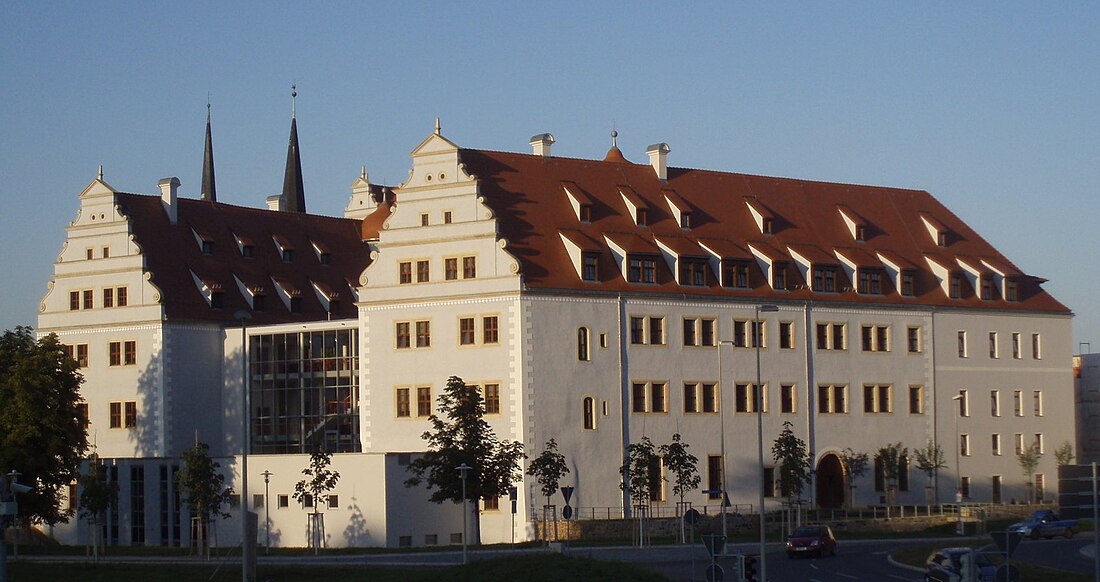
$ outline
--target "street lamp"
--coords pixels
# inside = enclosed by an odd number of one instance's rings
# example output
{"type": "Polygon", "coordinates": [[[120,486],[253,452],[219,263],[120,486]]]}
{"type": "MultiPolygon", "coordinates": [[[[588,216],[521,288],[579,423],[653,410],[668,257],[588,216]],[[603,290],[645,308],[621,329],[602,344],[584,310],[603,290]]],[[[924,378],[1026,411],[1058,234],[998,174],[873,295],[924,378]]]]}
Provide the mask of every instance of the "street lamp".
{"type": "Polygon", "coordinates": [[[718,360],[718,380],[719,396],[720,434],[721,476],[721,510],[722,536],[727,539],[727,528],[726,511],[727,489],[726,461],[725,410],[724,388],[725,384],[723,375],[722,354],[722,344],[734,345],[733,340],[717,340],[718,360]]]}
{"type": "Polygon", "coordinates": [[[755,401],[758,428],[759,496],[759,551],[760,579],[766,582],[765,517],[764,505],[765,501],[764,481],[765,475],[763,429],[763,391],[761,379],[761,345],[763,337],[761,326],[760,313],[778,312],[778,306],[769,304],[755,306],[755,326],[753,331],[756,354],[756,362],[757,380],[755,390],[755,401]]]}
{"type": "Polygon", "coordinates": [[[241,322],[241,379],[242,415],[241,438],[242,451],[241,474],[241,504],[242,514],[241,518],[242,546],[242,582],[251,582],[250,569],[250,559],[254,549],[249,547],[249,514],[247,502],[248,496],[248,482],[247,459],[249,439],[249,411],[248,364],[247,321],[252,317],[248,311],[238,310],[233,317],[241,322]]]}
{"type": "Polygon", "coordinates": [[[463,547],[463,564],[467,564],[467,504],[466,485],[467,473],[472,468],[465,463],[463,463],[456,468],[461,473],[462,483],[463,511],[463,533],[462,537],[463,547]]]}
{"type": "Polygon", "coordinates": [[[270,522],[269,487],[269,480],[273,473],[266,469],[262,474],[264,478],[265,488],[264,504],[265,510],[266,542],[266,548],[265,553],[270,554],[270,522]]]}
{"type": "MultiPolygon", "coordinates": [[[[960,462],[961,436],[959,432],[959,418],[961,414],[962,402],[965,396],[961,393],[951,398],[957,403],[954,406],[955,411],[954,415],[955,423],[955,436],[956,444],[955,449],[956,471],[956,502],[961,503],[963,499],[961,484],[961,466],[960,462]]],[[[957,517],[957,534],[963,535],[963,524],[960,506],[956,506],[957,517]]]]}

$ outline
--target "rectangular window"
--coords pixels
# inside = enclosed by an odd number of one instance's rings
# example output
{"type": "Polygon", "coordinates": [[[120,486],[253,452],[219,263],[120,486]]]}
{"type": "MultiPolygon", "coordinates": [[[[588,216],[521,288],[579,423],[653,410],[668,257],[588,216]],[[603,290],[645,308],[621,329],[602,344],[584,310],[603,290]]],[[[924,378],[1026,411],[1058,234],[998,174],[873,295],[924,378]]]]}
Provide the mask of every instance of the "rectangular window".
{"type": "Polygon", "coordinates": [[[904,296],[911,297],[915,295],[914,273],[910,270],[906,270],[901,272],[901,294],[904,296]]]}
{"type": "Polygon", "coordinates": [[[864,413],[892,413],[892,386],[888,385],[864,385],[864,413]]]}
{"type": "Polygon", "coordinates": [[[706,273],[708,266],[705,259],[680,259],[680,284],[687,286],[706,286],[706,273]]]}
{"type": "Polygon", "coordinates": [[[76,359],[78,367],[85,368],[89,366],[89,353],[87,344],[76,344],[76,359]]]}
{"type": "Polygon", "coordinates": [[[327,505],[329,509],[337,509],[339,506],[339,496],[334,494],[327,495],[327,505]]]}
{"type": "Polygon", "coordinates": [[[992,503],[997,504],[1002,503],[1002,477],[999,475],[993,475],[991,482],[991,499],[992,503]]]}
{"type": "Polygon", "coordinates": [[[995,359],[999,358],[997,335],[997,332],[989,332],[989,356],[991,359],[995,359]]]}
{"type": "Polygon", "coordinates": [[[498,323],[498,316],[485,316],[483,319],[483,343],[488,344],[496,344],[499,342],[498,323]]]}
{"type": "Polygon", "coordinates": [[[423,348],[430,347],[430,321],[416,321],[416,346],[419,348],[423,348]]]}
{"type": "Polygon", "coordinates": [[[632,411],[636,413],[643,413],[647,411],[646,402],[646,383],[632,383],[632,411]]]}
{"type": "Polygon", "coordinates": [[[145,497],[144,466],[131,466],[130,470],[131,476],[130,513],[131,535],[131,545],[144,545],[146,532],[145,521],[145,497]]]}
{"type": "Polygon", "coordinates": [[[723,261],[722,266],[722,286],[739,289],[748,289],[750,286],[750,263],[737,261],[723,261]]]}
{"type": "Polygon", "coordinates": [[[718,406],[716,384],[710,383],[704,383],[702,386],[702,395],[703,413],[713,413],[718,412],[718,406]]]}
{"type": "Polygon", "coordinates": [[[122,402],[109,402],[109,427],[113,429],[116,428],[122,428],[122,402]]]}
{"type": "Polygon", "coordinates": [[[958,358],[967,358],[967,342],[966,331],[957,331],[958,353],[958,358]]]}
{"type": "Polygon", "coordinates": [[[884,352],[889,351],[889,326],[870,326],[866,325],[862,327],[862,349],[866,352],[884,352]]]}
{"type": "Polygon", "coordinates": [[[125,411],[124,426],[127,428],[135,428],[137,425],[137,411],[136,402],[131,401],[125,403],[125,411]]]}
{"type": "Polygon", "coordinates": [[[665,343],[664,326],[664,318],[655,316],[632,316],[630,324],[631,326],[631,344],[638,344],[662,345],[665,343]]]}
{"type": "Polygon", "coordinates": [[[431,387],[423,386],[421,387],[417,387],[417,396],[418,416],[423,417],[430,416],[432,412],[431,387]]]}
{"type": "Polygon", "coordinates": [[[453,221],[453,215],[452,211],[445,211],[443,215],[443,220],[444,224],[451,224],[453,221]]]}
{"type": "Polygon", "coordinates": [[[698,346],[698,339],[696,331],[697,319],[689,318],[683,318],[683,336],[682,338],[684,346],[698,346]]]}
{"type": "Polygon", "coordinates": [[[599,254],[597,253],[587,252],[583,254],[582,280],[593,282],[599,280],[598,260],[599,254]]]}
{"type": "Polygon", "coordinates": [[[127,291],[127,287],[117,287],[116,290],[116,303],[117,307],[123,307],[127,306],[128,302],[127,291]]]}
{"type": "Polygon", "coordinates": [[[416,279],[418,283],[429,282],[430,280],[430,275],[429,260],[420,260],[416,262],[416,279]]]}
{"type": "Polygon", "coordinates": [[[715,320],[711,319],[684,318],[683,323],[683,345],[688,346],[711,346],[715,345],[715,339],[714,328],[715,320]]]}
{"type": "Polygon", "coordinates": [[[494,497],[485,498],[483,501],[483,510],[488,511],[499,511],[499,498],[494,496],[494,497]]]}
{"type": "Polygon", "coordinates": [[[581,204],[579,207],[579,221],[586,223],[590,223],[592,220],[592,208],[591,204],[581,204]]]}
{"type": "Polygon", "coordinates": [[[817,323],[817,349],[822,350],[846,350],[845,333],[846,325],[841,323],[817,323]]]}
{"type": "Polygon", "coordinates": [[[460,318],[459,323],[460,341],[460,345],[473,345],[475,342],[475,319],[471,317],[469,318],[460,318]]]}
{"type": "Polygon", "coordinates": [[[716,320],[712,319],[700,319],[700,333],[701,345],[708,346],[716,346],[716,335],[715,330],[716,320]]]}
{"type": "Polygon", "coordinates": [[[662,382],[634,382],[632,385],[632,411],[636,413],[664,413],[668,412],[667,403],[667,384],[662,382]]]}
{"type": "Polygon", "coordinates": [[[1022,359],[1021,340],[1021,333],[1011,333],[1012,345],[1012,351],[1014,359],[1022,359]]]}
{"type": "Polygon", "coordinates": [[[683,388],[683,392],[684,412],[689,414],[692,413],[698,413],[702,410],[699,401],[699,389],[700,385],[697,383],[684,383],[683,388]]]}
{"type": "Polygon", "coordinates": [[[631,344],[645,344],[645,318],[643,317],[634,316],[630,318],[630,332],[631,344]]]}
{"type": "Polygon", "coordinates": [[[909,327],[907,330],[907,335],[908,353],[920,353],[922,349],[921,327],[909,327]]]}
{"type": "Polygon", "coordinates": [[[714,500],[718,499],[722,499],[722,457],[718,455],[708,455],[707,460],[707,491],[708,499],[714,500]]]}
{"type": "Polygon", "coordinates": [[[1032,336],[1032,351],[1033,359],[1038,360],[1042,358],[1041,353],[1041,341],[1040,334],[1034,333],[1032,336]]]}
{"type": "Polygon", "coordinates": [[[1001,449],[1001,441],[999,433],[993,433],[991,436],[991,449],[992,455],[996,456],[1000,456],[1002,454],[1001,449]]]}
{"type": "Polygon", "coordinates": [[[103,288],[103,308],[110,308],[114,306],[114,288],[103,288]]]}
{"type": "Polygon", "coordinates": [[[818,390],[818,405],[820,414],[843,414],[847,413],[846,385],[819,385],[818,390]]]}
{"type": "Polygon", "coordinates": [[[970,486],[971,478],[968,476],[962,476],[960,479],[960,488],[964,499],[970,499],[970,486]]]}
{"type": "Polygon", "coordinates": [[[1043,435],[1040,433],[1034,433],[1034,446],[1040,454],[1045,454],[1043,435]]]}
{"type": "Polygon", "coordinates": [[[277,503],[279,508],[289,508],[289,494],[279,494],[277,497],[277,503]]]}
{"type": "Polygon", "coordinates": [[[958,391],[959,398],[958,401],[958,413],[960,417],[969,417],[969,407],[968,390],[962,389],[958,391]]]}
{"type": "Polygon", "coordinates": [[[463,279],[469,279],[476,278],[476,257],[472,256],[463,257],[463,279]]]}
{"type": "Polygon", "coordinates": [[[645,256],[630,256],[628,260],[628,281],[634,283],[646,283],[651,284],[656,283],[656,258],[645,256]]]}
{"type": "Polygon", "coordinates": [[[981,276],[980,280],[981,290],[981,300],[993,300],[997,299],[997,293],[992,276],[987,274],[981,276]]]}
{"type": "Polygon", "coordinates": [[[80,291],[71,291],[69,294],[70,303],[69,301],[69,310],[75,311],[80,309],[80,291]]]}
{"type": "Polygon", "coordinates": [[[408,284],[412,283],[412,262],[399,262],[399,284],[408,284]]]}
{"type": "Polygon", "coordinates": [[[778,262],[773,264],[772,271],[773,289],[778,290],[787,290],[787,265],[784,261],[783,263],[778,262]]]}
{"type": "Polygon", "coordinates": [[[420,215],[421,221],[421,226],[429,226],[430,221],[428,213],[423,213],[420,215]]]}
{"type": "Polygon", "coordinates": [[[951,274],[949,282],[949,295],[951,299],[959,299],[962,295],[962,277],[957,274],[951,274]]]}
{"type": "Polygon", "coordinates": [[[869,269],[861,268],[859,271],[857,289],[859,294],[874,295],[882,295],[882,282],[884,275],[882,271],[878,269],[869,269]]]}
{"type": "Polygon", "coordinates": [[[1043,417],[1043,411],[1042,394],[1041,390],[1034,390],[1033,393],[1033,412],[1034,416],[1039,417],[1043,417]]]}
{"type": "Polygon", "coordinates": [[[761,412],[767,413],[767,395],[766,384],[761,391],[759,385],[751,384],[735,384],[735,412],[746,413],[753,413],[757,411],[756,405],[758,401],[761,403],[761,412]]]}
{"type": "Polygon", "coordinates": [[[1014,446],[1016,455],[1020,455],[1024,450],[1024,441],[1023,434],[1017,432],[1014,436],[1014,446]]]}
{"type": "Polygon", "coordinates": [[[445,280],[457,280],[458,276],[458,258],[447,258],[444,260],[445,268],[445,280]]]}
{"type": "Polygon", "coordinates": [[[399,349],[409,348],[411,346],[410,323],[408,322],[397,322],[395,325],[395,338],[396,348],[399,349]]]}
{"type": "Polygon", "coordinates": [[[835,268],[825,267],[815,267],[813,270],[813,291],[818,292],[836,292],[837,286],[837,272],[835,268]]]}
{"type": "Polygon", "coordinates": [[[661,413],[668,413],[667,402],[667,384],[654,382],[650,384],[651,402],[651,408],[650,412],[661,413]]]}
{"type": "Polygon", "coordinates": [[[94,249],[89,247],[90,248],[86,248],[86,260],[92,260],[94,257],[94,249]]]}
{"type": "Polygon", "coordinates": [[[965,457],[966,456],[970,456],[969,434],[959,434],[960,451],[960,455],[965,457]]]}
{"type": "Polygon", "coordinates": [[[136,341],[126,341],[124,344],[124,365],[136,365],[137,361],[136,348],[136,341]]]}
{"type": "Polygon", "coordinates": [[[796,393],[795,386],[791,384],[781,384],[781,413],[796,413],[796,393]]]}
{"type": "Polygon", "coordinates": [[[1014,416],[1019,417],[1023,417],[1022,391],[1016,390],[1013,395],[1014,401],[1014,416]]]}
{"type": "Polygon", "coordinates": [[[648,343],[652,345],[662,345],[665,343],[664,338],[664,318],[656,317],[649,317],[648,321],[649,325],[648,343]]]}
{"type": "Polygon", "coordinates": [[[396,403],[396,416],[400,418],[410,417],[411,413],[410,402],[410,388],[406,387],[398,387],[395,395],[396,403]]]}
{"type": "Polygon", "coordinates": [[[991,417],[1001,417],[999,395],[999,390],[990,390],[990,395],[991,417]]]}
{"type": "Polygon", "coordinates": [[[121,342],[109,342],[109,366],[120,366],[122,363],[122,354],[121,350],[122,346],[121,342]]]}
{"type": "Polygon", "coordinates": [[[484,402],[486,414],[500,414],[500,388],[499,384],[492,383],[494,384],[486,384],[484,390],[484,402]]]}
{"type": "Polygon", "coordinates": [[[93,290],[84,290],[83,293],[83,309],[93,309],[93,290]]]}
{"type": "Polygon", "coordinates": [[[776,495],[776,488],[775,467],[765,467],[763,479],[764,481],[762,485],[765,497],[770,498],[774,498],[776,495]]]}
{"type": "Polygon", "coordinates": [[[644,226],[648,225],[648,209],[643,207],[638,207],[635,212],[636,216],[636,224],[639,226],[644,226]]]}
{"type": "Polygon", "coordinates": [[[1018,282],[1013,278],[1007,278],[1006,281],[1006,300],[1013,302],[1018,301],[1018,282]]]}
{"type": "Polygon", "coordinates": [[[923,414],[924,394],[923,386],[917,385],[911,385],[909,388],[909,414],[923,414]]]}

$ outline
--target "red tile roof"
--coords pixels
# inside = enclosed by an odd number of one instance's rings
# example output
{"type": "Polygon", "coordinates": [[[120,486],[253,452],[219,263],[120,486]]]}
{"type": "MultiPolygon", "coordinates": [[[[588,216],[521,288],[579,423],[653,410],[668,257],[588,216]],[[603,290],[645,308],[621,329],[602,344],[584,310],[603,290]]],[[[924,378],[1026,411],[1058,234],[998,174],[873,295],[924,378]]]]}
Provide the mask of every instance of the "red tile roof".
{"type": "MultiPolygon", "coordinates": [[[[558,233],[564,231],[574,241],[576,231],[606,246],[604,235],[632,250],[651,252],[652,240],[690,237],[717,251],[753,246],[778,260],[791,261],[787,247],[816,249],[813,254],[838,264],[834,249],[858,247],[866,253],[860,262],[880,252],[906,268],[916,267],[916,297],[902,297],[896,292],[882,296],[857,295],[854,290],[837,293],[814,293],[804,288],[773,292],[758,276],[753,296],[768,300],[803,300],[1023,310],[1069,313],[1068,309],[1040,287],[1041,278],[1020,275],[1018,302],[984,301],[975,296],[954,300],[947,298],[923,259],[928,255],[952,270],[960,270],[955,257],[979,257],[1012,275],[1022,272],[931,195],[924,191],[821,182],[669,167],[666,183],[661,183],[650,165],[629,163],[614,147],[604,161],[547,157],[461,148],[461,162],[478,178],[480,191],[500,221],[500,232],[519,261],[527,288],[594,291],[593,284],[580,281],[558,233]],[[581,223],[562,191],[563,182],[582,191],[593,203],[592,223],[581,223]],[[663,197],[671,189],[692,209],[692,229],[682,229],[663,197]],[[636,226],[634,216],[628,216],[620,192],[625,187],[649,208],[648,226],[636,226]],[[836,208],[851,209],[870,225],[865,242],[857,243],[836,208]],[[945,248],[937,246],[920,217],[929,217],[952,233],[945,248]],[[774,220],[774,235],[762,235],[746,201],[774,220]],[[758,241],[767,240],[767,250],[758,241]]],[[[597,289],[611,293],[643,293],[706,296],[744,296],[744,292],[721,288],[714,281],[704,287],[679,286],[673,277],[659,276],[657,284],[630,284],[611,266],[610,249],[604,249],[597,289]]],[[[730,250],[729,258],[745,255],[730,250]]]]}

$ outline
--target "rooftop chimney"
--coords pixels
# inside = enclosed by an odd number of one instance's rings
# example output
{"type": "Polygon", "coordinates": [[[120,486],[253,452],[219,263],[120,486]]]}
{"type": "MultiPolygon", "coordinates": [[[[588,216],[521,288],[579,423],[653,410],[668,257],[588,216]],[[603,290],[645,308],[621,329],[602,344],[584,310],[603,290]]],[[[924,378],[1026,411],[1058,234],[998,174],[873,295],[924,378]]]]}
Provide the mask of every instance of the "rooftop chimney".
{"type": "Polygon", "coordinates": [[[269,210],[278,212],[284,210],[284,204],[285,200],[282,195],[271,195],[266,198],[266,202],[269,210]]]}
{"type": "Polygon", "coordinates": [[[162,203],[169,218],[170,224],[175,225],[178,219],[178,196],[177,192],[181,183],[177,177],[169,177],[158,180],[158,186],[161,192],[162,203]]]}
{"type": "Polygon", "coordinates": [[[543,133],[531,137],[529,144],[533,147],[533,154],[543,157],[551,157],[551,147],[555,140],[554,136],[550,133],[543,133]]]}
{"type": "Polygon", "coordinates": [[[667,180],[667,156],[670,151],[669,145],[663,142],[648,146],[646,150],[651,165],[654,169],[659,180],[663,182],[667,180]]]}

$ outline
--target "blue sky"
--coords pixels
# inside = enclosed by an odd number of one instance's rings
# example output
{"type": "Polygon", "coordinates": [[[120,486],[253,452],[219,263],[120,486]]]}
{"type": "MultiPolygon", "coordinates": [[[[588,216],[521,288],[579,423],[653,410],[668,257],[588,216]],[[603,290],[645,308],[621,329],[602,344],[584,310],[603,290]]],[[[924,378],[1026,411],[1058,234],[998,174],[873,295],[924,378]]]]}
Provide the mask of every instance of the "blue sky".
{"type": "Polygon", "coordinates": [[[1094,253],[1100,246],[1100,35],[1100,3],[1076,3],[783,3],[450,2],[306,3],[191,3],[27,2],[8,5],[0,29],[0,180],[2,263],[0,329],[32,323],[77,204],[76,196],[103,164],[106,181],[121,191],[155,194],[158,179],[178,175],[184,195],[195,196],[199,187],[207,94],[212,100],[219,201],[254,206],[280,190],[290,115],[290,84],[298,83],[298,118],[308,205],[311,212],[339,215],[363,164],[374,182],[400,183],[410,167],[408,154],[442,117],[443,134],[463,147],[525,152],[529,136],[548,131],[556,135],[555,156],[603,157],[614,126],[626,157],[643,162],[646,144],[669,142],[670,165],[929,190],[1027,273],[1049,279],[1046,288],[1076,312],[1074,346],[1087,341],[1100,352],[1100,263],[1094,253]]]}

